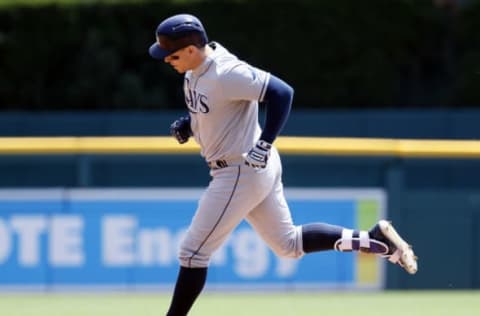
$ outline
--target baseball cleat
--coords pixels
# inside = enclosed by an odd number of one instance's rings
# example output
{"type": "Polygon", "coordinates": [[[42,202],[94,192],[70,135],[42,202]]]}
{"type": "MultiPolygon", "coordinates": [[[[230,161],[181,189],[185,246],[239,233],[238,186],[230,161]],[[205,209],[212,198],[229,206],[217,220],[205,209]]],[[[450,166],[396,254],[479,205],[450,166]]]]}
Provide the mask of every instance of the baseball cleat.
{"type": "Polygon", "coordinates": [[[401,238],[391,223],[385,220],[380,220],[369,232],[371,238],[381,241],[388,245],[389,249],[388,253],[384,255],[389,261],[395,264],[398,264],[410,274],[414,274],[418,271],[417,262],[417,258],[414,253],[411,245],[401,238]]]}

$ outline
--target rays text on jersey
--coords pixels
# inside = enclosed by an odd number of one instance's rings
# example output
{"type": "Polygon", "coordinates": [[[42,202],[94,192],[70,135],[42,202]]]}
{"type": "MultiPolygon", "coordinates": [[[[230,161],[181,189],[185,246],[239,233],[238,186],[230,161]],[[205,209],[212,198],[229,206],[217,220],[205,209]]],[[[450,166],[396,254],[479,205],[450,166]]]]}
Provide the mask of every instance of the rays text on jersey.
{"type": "Polygon", "coordinates": [[[185,94],[185,101],[187,105],[190,112],[193,113],[208,113],[210,110],[208,104],[208,97],[194,90],[188,89],[188,93],[185,94]]]}

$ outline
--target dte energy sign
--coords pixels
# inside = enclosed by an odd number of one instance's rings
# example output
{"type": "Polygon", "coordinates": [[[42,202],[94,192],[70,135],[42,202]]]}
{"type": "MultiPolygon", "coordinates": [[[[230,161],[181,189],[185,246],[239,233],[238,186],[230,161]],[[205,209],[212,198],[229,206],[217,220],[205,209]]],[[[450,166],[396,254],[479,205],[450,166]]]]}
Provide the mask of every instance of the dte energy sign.
{"type": "MultiPolygon", "coordinates": [[[[0,190],[0,288],[32,288],[47,289],[85,287],[103,287],[124,289],[149,288],[169,288],[173,286],[178,270],[177,253],[179,244],[190,222],[202,191],[197,189],[89,189],[85,190],[69,189],[41,189],[37,190],[0,190]]],[[[301,259],[281,259],[275,256],[246,222],[240,224],[222,248],[217,251],[211,261],[208,288],[270,288],[274,289],[289,288],[380,288],[383,282],[383,264],[376,257],[350,253],[339,253],[332,251],[309,255],[301,259]]],[[[385,214],[385,197],[383,191],[373,189],[337,190],[286,188],[286,195],[296,224],[323,221],[345,226],[367,229],[385,214]]]]}

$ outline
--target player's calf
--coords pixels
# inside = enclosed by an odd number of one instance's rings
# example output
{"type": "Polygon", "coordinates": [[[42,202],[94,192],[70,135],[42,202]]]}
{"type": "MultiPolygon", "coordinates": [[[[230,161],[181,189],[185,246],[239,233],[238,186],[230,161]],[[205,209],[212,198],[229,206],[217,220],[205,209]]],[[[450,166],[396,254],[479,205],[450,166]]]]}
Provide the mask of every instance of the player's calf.
{"type": "Polygon", "coordinates": [[[404,241],[389,222],[381,220],[369,231],[362,231],[349,229],[339,226],[322,223],[317,223],[307,224],[302,226],[302,233],[303,249],[305,253],[335,249],[342,252],[357,251],[378,255],[387,258],[390,262],[401,265],[408,273],[413,274],[417,272],[417,259],[410,245],[404,241]]]}
{"type": "Polygon", "coordinates": [[[377,240],[370,237],[369,232],[349,229],[340,226],[323,223],[314,223],[310,224],[302,225],[302,231],[303,249],[305,253],[320,251],[330,250],[334,249],[338,251],[360,251],[382,255],[387,255],[389,250],[389,245],[382,240],[377,240]]]}

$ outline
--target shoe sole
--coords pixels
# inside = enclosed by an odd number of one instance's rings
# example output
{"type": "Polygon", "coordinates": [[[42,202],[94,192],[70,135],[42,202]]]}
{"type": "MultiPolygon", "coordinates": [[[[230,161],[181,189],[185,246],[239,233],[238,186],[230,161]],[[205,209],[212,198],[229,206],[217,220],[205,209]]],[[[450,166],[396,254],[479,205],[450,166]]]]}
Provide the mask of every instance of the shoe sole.
{"type": "Polygon", "coordinates": [[[389,239],[401,252],[400,261],[401,265],[408,273],[413,274],[417,273],[418,267],[417,262],[417,258],[414,253],[411,246],[404,240],[400,236],[394,228],[388,221],[384,220],[380,220],[378,224],[381,230],[385,237],[389,239]]]}

